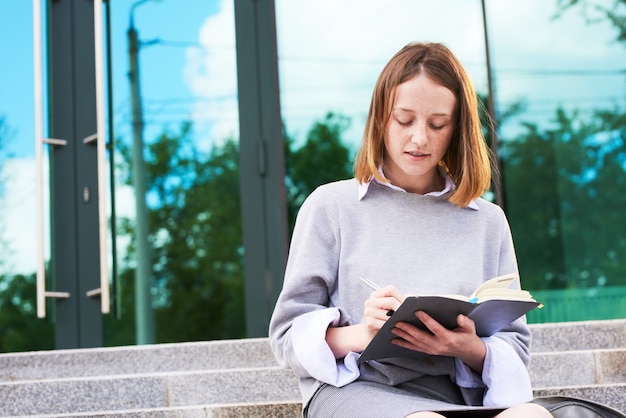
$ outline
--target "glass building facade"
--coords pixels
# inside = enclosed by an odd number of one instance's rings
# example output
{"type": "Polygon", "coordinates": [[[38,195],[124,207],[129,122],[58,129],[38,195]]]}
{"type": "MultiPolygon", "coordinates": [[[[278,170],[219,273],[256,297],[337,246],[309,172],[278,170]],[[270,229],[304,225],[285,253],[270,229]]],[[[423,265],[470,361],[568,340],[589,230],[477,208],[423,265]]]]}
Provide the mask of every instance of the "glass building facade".
{"type": "Polygon", "coordinates": [[[399,0],[392,2],[336,0],[253,0],[177,1],[172,0],[44,1],[0,2],[0,15],[12,17],[1,26],[0,133],[0,352],[203,340],[263,336],[282,281],[291,225],[302,199],[318,184],[351,176],[351,162],[358,147],[375,79],[389,57],[409,41],[438,41],[450,46],[467,68],[482,102],[497,122],[495,133],[485,129],[486,139],[497,152],[500,178],[485,197],[503,206],[511,225],[523,286],[546,306],[527,315],[530,323],[621,318],[626,317],[626,44],[607,15],[625,13],[615,1],[598,1],[596,9],[577,6],[562,9],[562,1],[464,0],[399,0]]]}

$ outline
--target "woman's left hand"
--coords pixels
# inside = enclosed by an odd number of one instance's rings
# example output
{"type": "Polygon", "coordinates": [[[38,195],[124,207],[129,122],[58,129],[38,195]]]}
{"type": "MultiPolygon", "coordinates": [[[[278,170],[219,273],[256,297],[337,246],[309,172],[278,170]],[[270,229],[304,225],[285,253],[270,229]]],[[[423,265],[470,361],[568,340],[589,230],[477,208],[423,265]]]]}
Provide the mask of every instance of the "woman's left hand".
{"type": "Polygon", "coordinates": [[[474,322],[465,315],[457,315],[457,328],[450,330],[444,327],[429,315],[422,311],[417,311],[416,316],[431,332],[422,330],[406,322],[397,322],[391,332],[399,338],[392,340],[393,343],[402,347],[432,355],[436,355],[456,357],[460,359],[477,372],[481,374],[486,353],[486,347],[483,341],[477,336],[474,322]]]}

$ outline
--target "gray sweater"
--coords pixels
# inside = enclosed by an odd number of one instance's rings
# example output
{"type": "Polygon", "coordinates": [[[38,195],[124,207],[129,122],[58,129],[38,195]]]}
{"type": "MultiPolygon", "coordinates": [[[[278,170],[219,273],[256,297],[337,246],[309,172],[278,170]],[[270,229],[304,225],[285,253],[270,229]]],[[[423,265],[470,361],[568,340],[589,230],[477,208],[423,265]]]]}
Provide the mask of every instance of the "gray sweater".
{"type": "MultiPolygon", "coordinates": [[[[372,291],[358,279],[363,276],[382,286],[392,284],[405,294],[458,294],[469,295],[484,281],[503,274],[517,272],[517,264],[509,225],[502,210],[497,206],[482,199],[475,200],[475,208],[459,208],[448,202],[447,196],[425,196],[403,192],[372,182],[363,198],[359,200],[357,180],[351,179],[321,186],[310,195],[300,209],[292,239],[283,287],[271,320],[269,332],[271,347],[280,365],[293,369],[300,378],[300,385],[305,406],[321,384],[303,366],[293,348],[291,328],[295,317],[336,306],[340,313],[339,325],[357,324],[363,320],[363,304],[372,291]]],[[[427,375],[455,375],[455,359],[433,355],[428,361],[403,360],[381,363],[364,363],[359,366],[361,379],[394,385],[427,375]]],[[[530,335],[522,317],[494,336],[507,342],[524,364],[528,364],[530,335]]]]}

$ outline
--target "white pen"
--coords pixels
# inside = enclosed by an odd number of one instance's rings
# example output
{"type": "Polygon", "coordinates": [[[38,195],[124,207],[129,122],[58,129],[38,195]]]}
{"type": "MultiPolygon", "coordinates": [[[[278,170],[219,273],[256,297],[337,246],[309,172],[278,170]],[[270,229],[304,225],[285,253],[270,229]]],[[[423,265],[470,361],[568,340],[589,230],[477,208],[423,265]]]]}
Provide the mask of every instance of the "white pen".
{"type": "Polygon", "coordinates": [[[374,290],[379,290],[380,288],[381,287],[377,285],[369,280],[362,277],[360,277],[360,280],[364,282],[366,284],[371,288],[374,290]]]}
{"type": "MultiPolygon", "coordinates": [[[[381,288],[380,287],[371,281],[362,277],[359,277],[361,281],[362,281],[367,285],[374,290],[378,290],[381,288]]],[[[392,309],[387,311],[386,315],[389,316],[393,315],[394,312],[396,312],[392,309]]]]}

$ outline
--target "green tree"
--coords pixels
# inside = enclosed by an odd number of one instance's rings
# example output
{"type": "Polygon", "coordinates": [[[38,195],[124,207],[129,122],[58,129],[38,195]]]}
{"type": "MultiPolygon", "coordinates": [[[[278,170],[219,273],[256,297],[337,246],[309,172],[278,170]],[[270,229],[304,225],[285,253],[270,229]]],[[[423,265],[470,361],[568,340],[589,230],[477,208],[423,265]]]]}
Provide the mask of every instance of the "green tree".
{"type": "MultiPolygon", "coordinates": [[[[534,124],[525,123],[526,132],[502,143],[506,190],[510,200],[507,211],[515,239],[521,274],[527,287],[533,289],[560,288],[579,288],[626,284],[623,255],[626,251],[624,222],[620,219],[626,207],[626,200],[619,188],[626,182],[626,155],[624,147],[626,123],[624,110],[616,109],[596,110],[592,116],[584,117],[576,111],[569,114],[558,108],[554,120],[556,128],[542,131],[534,124]]],[[[595,0],[556,0],[555,20],[570,10],[578,10],[589,24],[608,22],[617,30],[616,41],[626,43],[626,0],[599,1],[595,0]]]]}
{"type": "MultiPolygon", "coordinates": [[[[187,173],[179,173],[179,178],[189,187],[167,186],[169,182],[176,181],[164,166],[155,179],[158,200],[165,203],[151,213],[150,223],[155,227],[156,235],[162,244],[154,247],[156,285],[169,296],[157,311],[158,322],[168,321],[169,326],[158,329],[159,341],[187,341],[201,339],[236,338],[245,336],[245,323],[243,291],[242,253],[238,164],[238,148],[236,142],[230,138],[223,146],[213,148],[207,158],[197,154],[189,158],[171,162],[188,167],[187,173]]],[[[159,160],[159,145],[175,142],[175,138],[170,137],[155,145],[152,151],[155,163],[159,160]]]]}
{"type": "Polygon", "coordinates": [[[578,288],[625,284],[626,270],[623,266],[623,256],[626,252],[625,238],[626,228],[620,219],[626,206],[626,199],[620,189],[626,182],[626,115],[619,109],[595,112],[590,118],[583,118],[577,111],[569,114],[560,109],[555,114],[555,128],[540,131],[536,125],[525,124],[526,132],[502,143],[502,157],[506,164],[506,189],[511,198],[507,210],[516,245],[521,274],[527,287],[533,289],[558,288],[578,288]]]}
{"type": "Polygon", "coordinates": [[[305,142],[300,148],[293,150],[293,140],[285,134],[286,142],[285,154],[286,166],[286,185],[288,197],[290,230],[292,230],[297,212],[306,197],[318,186],[332,181],[351,178],[353,162],[350,155],[350,149],[342,142],[342,134],[350,127],[350,120],[345,116],[329,112],[323,119],[315,123],[309,131],[305,142]]]}
{"type": "MultiPolygon", "coordinates": [[[[147,146],[146,159],[149,211],[149,224],[153,275],[154,305],[157,322],[157,342],[190,341],[242,337],[245,333],[243,290],[242,254],[237,143],[231,139],[205,153],[199,152],[192,142],[190,124],[184,123],[178,133],[165,132],[147,146]]],[[[122,283],[133,283],[124,287],[121,304],[126,312],[133,312],[134,296],[134,268],[128,267],[120,273],[122,283]]],[[[130,266],[134,253],[133,223],[127,220],[120,224],[120,233],[132,237],[125,265],[130,266]]],[[[127,343],[135,326],[128,323],[117,332],[110,335],[111,344],[127,343]]],[[[126,167],[130,165],[130,150],[121,143],[120,148],[126,167]]],[[[133,315],[125,315],[125,321],[133,321],[133,315]]],[[[124,180],[130,185],[131,178],[129,174],[124,180]]]]}
{"type": "MultiPolygon", "coordinates": [[[[192,341],[243,337],[245,333],[244,281],[242,267],[243,250],[239,193],[239,150],[237,142],[231,138],[203,153],[198,150],[193,141],[191,125],[186,122],[177,133],[165,132],[147,146],[146,159],[151,253],[153,270],[154,306],[157,323],[157,342],[192,341]]],[[[292,218],[306,196],[319,184],[352,176],[348,147],[342,144],[341,136],[350,123],[347,118],[329,113],[323,120],[315,123],[302,146],[295,149],[292,140],[286,136],[285,152],[287,163],[288,202],[292,218]]],[[[135,248],[133,222],[127,219],[119,221],[118,233],[130,237],[130,245],[120,273],[122,319],[107,318],[107,341],[109,345],[132,344],[134,339],[134,302],[134,273],[133,260],[135,248]]],[[[131,185],[130,150],[119,140],[118,145],[123,157],[119,172],[124,173],[122,181],[131,185]]]]}
{"type": "Polygon", "coordinates": [[[36,318],[36,294],[35,275],[20,275],[11,276],[0,275],[0,352],[15,352],[54,349],[54,327],[50,318],[52,313],[49,308],[45,319],[36,318]]]}
{"type": "Polygon", "coordinates": [[[520,273],[526,287],[534,289],[542,288],[544,282],[554,287],[561,287],[564,274],[560,234],[559,197],[556,188],[556,180],[539,182],[532,178],[538,173],[542,178],[555,179],[557,170],[554,149],[549,137],[540,132],[535,125],[526,124],[527,133],[511,141],[501,141],[501,159],[505,165],[504,187],[508,196],[506,210],[513,234],[519,263],[520,273]]]}

